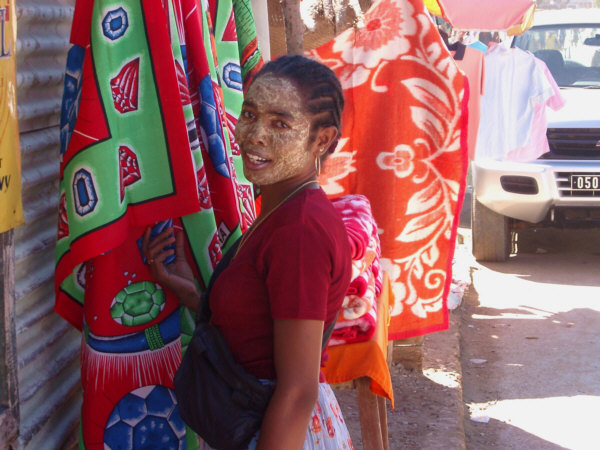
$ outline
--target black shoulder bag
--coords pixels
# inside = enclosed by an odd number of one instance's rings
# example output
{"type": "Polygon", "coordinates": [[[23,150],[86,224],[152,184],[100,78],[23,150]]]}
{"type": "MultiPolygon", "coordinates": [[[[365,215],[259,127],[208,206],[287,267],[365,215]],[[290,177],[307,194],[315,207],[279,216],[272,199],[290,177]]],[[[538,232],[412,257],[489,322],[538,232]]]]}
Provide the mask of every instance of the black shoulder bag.
{"type": "MultiPolygon", "coordinates": [[[[240,242],[239,238],[223,257],[214,270],[208,286],[203,295],[193,336],[174,378],[174,390],[180,414],[185,423],[212,447],[219,450],[236,450],[246,448],[253,435],[259,430],[264,414],[274,390],[272,386],[262,384],[256,377],[246,372],[234,359],[226,343],[216,327],[209,322],[211,313],[208,301],[208,296],[216,279],[231,261],[240,242]]],[[[335,319],[324,332],[323,343],[324,348],[335,324],[335,319]]]]}

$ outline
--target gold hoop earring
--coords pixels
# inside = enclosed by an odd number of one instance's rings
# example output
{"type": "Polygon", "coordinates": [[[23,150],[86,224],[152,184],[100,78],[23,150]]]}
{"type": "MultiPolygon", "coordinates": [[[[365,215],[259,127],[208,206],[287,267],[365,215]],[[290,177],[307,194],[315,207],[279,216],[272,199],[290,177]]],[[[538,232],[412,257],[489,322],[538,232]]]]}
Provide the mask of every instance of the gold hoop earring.
{"type": "Polygon", "coordinates": [[[321,164],[320,157],[321,156],[317,155],[315,161],[315,165],[317,176],[320,176],[321,172],[321,164]]]}

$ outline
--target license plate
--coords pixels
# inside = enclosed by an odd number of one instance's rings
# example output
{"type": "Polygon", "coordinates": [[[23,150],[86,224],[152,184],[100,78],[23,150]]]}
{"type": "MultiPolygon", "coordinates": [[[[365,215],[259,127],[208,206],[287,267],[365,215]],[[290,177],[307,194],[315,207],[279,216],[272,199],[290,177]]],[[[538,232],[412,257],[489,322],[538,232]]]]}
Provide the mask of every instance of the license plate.
{"type": "Polygon", "coordinates": [[[571,175],[571,189],[576,190],[600,190],[600,174],[598,175],[571,175]]]}

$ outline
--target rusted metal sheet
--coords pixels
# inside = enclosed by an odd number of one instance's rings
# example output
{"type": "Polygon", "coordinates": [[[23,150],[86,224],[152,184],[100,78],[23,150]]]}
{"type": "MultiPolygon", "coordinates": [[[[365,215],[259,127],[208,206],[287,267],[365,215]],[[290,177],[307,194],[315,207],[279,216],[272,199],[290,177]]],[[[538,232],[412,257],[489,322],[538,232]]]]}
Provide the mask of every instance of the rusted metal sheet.
{"type": "Polygon", "coordinates": [[[14,314],[14,231],[10,231],[0,234],[0,313],[4,319],[0,324],[0,443],[6,443],[15,440],[18,435],[18,423],[19,411],[17,375],[14,314]]]}
{"type": "Polygon", "coordinates": [[[71,447],[76,439],[81,398],[79,375],[79,359],[80,333],[69,325],[54,312],[54,251],[56,240],[58,201],[59,152],[59,123],[64,71],[74,4],[74,0],[18,0],[17,5],[17,96],[22,168],[23,200],[26,224],[14,230],[14,284],[17,375],[20,412],[18,438],[15,447],[21,449],[59,449],[71,447]]]}
{"type": "Polygon", "coordinates": [[[48,0],[44,1],[20,0],[17,4],[17,71],[19,127],[21,133],[50,127],[58,125],[61,101],[64,68],[69,44],[70,27],[73,13],[74,0],[48,0]]]}

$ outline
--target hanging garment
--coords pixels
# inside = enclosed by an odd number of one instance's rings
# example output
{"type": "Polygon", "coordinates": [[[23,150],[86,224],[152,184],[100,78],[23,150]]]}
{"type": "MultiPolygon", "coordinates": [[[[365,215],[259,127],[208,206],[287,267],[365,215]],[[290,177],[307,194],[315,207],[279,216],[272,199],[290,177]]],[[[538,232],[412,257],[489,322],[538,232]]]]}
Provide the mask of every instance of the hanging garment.
{"type": "MultiPolygon", "coordinates": [[[[255,217],[251,184],[238,176],[241,163],[231,131],[239,112],[239,106],[229,107],[223,99],[220,70],[225,68],[216,55],[210,18],[195,0],[152,0],[117,5],[109,1],[77,0],[75,7],[70,49],[68,54],[61,120],[60,200],[55,282],[56,292],[55,311],[82,332],[81,373],[83,392],[80,445],[86,449],[141,448],[160,442],[160,446],[194,449],[198,439],[188,433],[179,416],[172,389],[174,373],[195,326],[191,312],[179,305],[179,300],[152,279],[140,246],[145,227],[152,226],[152,237],[169,227],[185,232],[188,256],[201,287],[206,283],[223,249],[236,239],[255,217]]],[[[261,63],[260,55],[252,59],[228,58],[230,76],[238,85],[227,85],[230,97],[236,94],[241,105],[243,74],[251,74],[261,63]]],[[[231,10],[232,2],[222,1],[218,7],[231,10]]],[[[244,33],[235,22],[238,36],[244,33]]],[[[227,28],[217,22],[216,29],[227,28]]]]}
{"type": "Polygon", "coordinates": [[[514,27],[525,30],[527,26],[531,26],[530,20],[535,8],[535,0],[505,0],[501,1],[495,0],[425,0],[425,4],[432,13],[444,18],[453,28],[467,30],[507,30],[514,27]]]}
{"type": "Polygon", "coordinates": [[[552,87],[543,71],[532,54],[518,48],[507,48],[503,45],[499,44],[490,47],[485,56],[485,94],[481,99],[481,112],[475,156],[475,160],[488,159],[505,160],[510,151],[524,146],[530,141],[535,108],[535,104],[544,104],[553,94],[552,87]]]}
{"type": "Polygon", "coordinates": [[[561,94],[558,86],[546,64],[542,60],[535,58],[536,63],[540,66],[552,88],[552,95],[544,102],[535,104],[529,142],[522,147],[508,151],[506,159],[510,161],[527,162],[537,159],[542,155],[550,151],[546,133],[547,129],[546,108],[549,107],[556,111],[560,109],[565,105],[566,101],[561,94]]]}
{"type": "Polygon", "coordinates": [[[476,49],[481,51],[485,53],[487,51],[488,47],[487,45],[478,40],[477,40],[469,44],[468,45],[468,46],[476,49]]]}
{"type": "Polygon", "coordinates": [[[468,129],[467,142],[469,159],[473,159],[475,152],[480,118],[481,102],[481,98],[484,94],[485,71],[484,56],[483,52],[468,46],[463,46],[461,58],[456,58],[456,50],[450,50],[458,66],[464,73],[469,83],[468,116],[468,129]]]}
{"type": "Polygon", "coordinates": [[[463,115],[466,109],[465,78],[457,67],[420,0],[381,0],[374,3],[366,14],[364,28],[348,29],[333,40],[309,53],[331,67],[341,81],[346,101],[342,121],[342,135],[336,151],[326,160],[320,183],[332,198],[347,194],[361,194],[369,199],[377,226],[382,249],[381,266],[391,277],[395,302],[388,333],[391,340],[419,335],[448,328],[448,313],[445,302],[451,278],[449,274],[466,178],[467,154],[463,115]]]}

